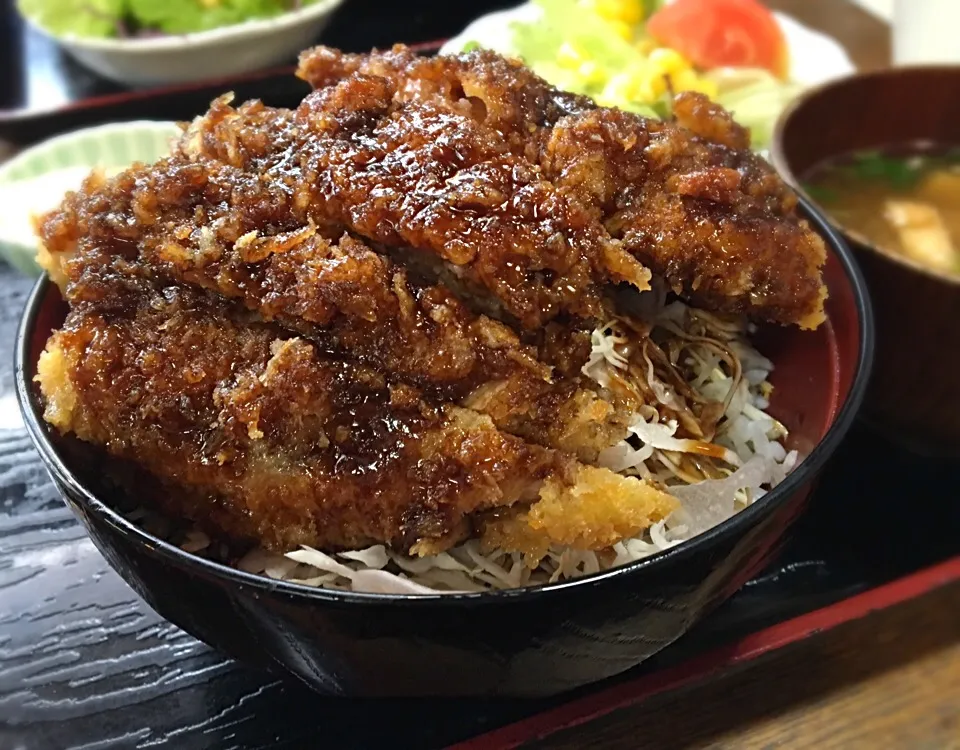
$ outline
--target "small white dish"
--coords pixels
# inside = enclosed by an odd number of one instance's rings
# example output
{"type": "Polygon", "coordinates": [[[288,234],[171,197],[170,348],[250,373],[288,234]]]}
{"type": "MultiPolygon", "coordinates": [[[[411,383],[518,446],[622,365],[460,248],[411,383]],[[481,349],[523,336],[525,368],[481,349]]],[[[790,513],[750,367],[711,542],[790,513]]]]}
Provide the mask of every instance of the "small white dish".
{"type": "Polygon", "coordinates": [[[156,37],[121,39],[53,35],[37,24],[27,21],[42,33],[52,38],[69,54],[100,75],[130,86],[186,83],[228,77],[281,63],[312,44],[328,22],[332,13],[343,0],[318,0],[311,4],[269,19],[253,20],[200,32],[156,37]]]}
{"type": "MultiPolygon", "coordinates": [[[[785,36],[790,58],[790,79],[805,86],[815,86],[856,72],[855,66],[842,46],[830,37],[805,26],[791,17],[781,13],[774,14],[785,36]]],[[[474,20],[459,34],[444,44],[441,53],[455,53],[461,51],[466,43],[472,41],[502,54],[511,54],[511,24],[517,21],[536,21],[542,11],[528,2],[514,8],[485,15],[474,20]]]]}
{"type": "Polygon", "coordinates": [[[45,141],[26,150],[0,166],[0,256],[22,272],[34,275],[40,272],[35,260],[38,243],[33,231],[32,216],[54,209],[67,191],[78,187],[93,168],[102,168],[109,173],[123,169],[136,162],[150,163],[169,154],[171,141],[182,132],[173,121],[135,121],[109,124],[70,132],[45,141]]]}

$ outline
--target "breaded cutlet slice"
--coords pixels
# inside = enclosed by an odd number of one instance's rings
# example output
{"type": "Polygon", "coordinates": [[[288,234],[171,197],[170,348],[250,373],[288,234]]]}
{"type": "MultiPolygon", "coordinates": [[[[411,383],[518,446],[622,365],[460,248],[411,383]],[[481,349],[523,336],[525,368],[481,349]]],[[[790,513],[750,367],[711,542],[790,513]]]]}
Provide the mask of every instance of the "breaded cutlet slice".
{"type": "Polygon", "coordinates": [[[600,451],[624,438],[632,415],[640,405],[626,393],[605,392],[579,372],[589,352],[589,331],[561,329],[558,333],[579,341],[548,341],[548,331],[536,337],[544,345],[524,344],[510,326],[470,309],[443,284],[411,281],[407,268],[348,234],[333,241],[321,235],[315,224],[290,225],[290,219],[264,216],[276,191],[260,176],[214,160],[187,161],[173,156],[150,166],[136,166],[108,180],[96,174],[40,223],[43,250],[39,259],[71,304],[89,301],[108,306],[122,284],[126,295],[137,294],[138,285],[185,284],[240,303],[263,319],[305,336],[325,355],[349,358],[399,382],[421,388],[435,400],[461,404],[490,416],[499,428],[545,446],[572,452],[583,460],[593,461],[600,451]],[[224,200],[230,190],[243,194],[244,200],[224,200]]]}
{"type": "Polygon", "coordinates": [[[596,551],[607,550],[618,542],[639,536],[653,524],[669,516],[679,505],[674,497],[651,487],[645,491],[644,502],[638,502],[634,477],[628,477],[600,468],[585,466],[580,469],[577,482],[571,485],[554,479],[548,479],[535,502],[529,506],[508,508],[505,512],[495,514],[482,525],[481,542],[486,549],[522,553],[528,566],[534,568],[553,546],[596,551]]]}
{"type": "Polygon", "coordinates": [[[287,215],[301,225],[311,220],[326,233],[330,227],[345,229],[383,247],[411,249],[447,264],[479,294],[487,295],[524,328],[531,331],[562,315],[601,320],[610,312],[605,286],[623,282],[641,290],[649,289],[649,273],[614,240],[573,191],[557,189],[537,165],[513,153],[501,133],[457,108],[417,102],[397,107],[389,81],[359,75],[307,96],[291,117],[289,112],[249,104],[235,109],[225,100],[217,100],[206,114],[195,119],[179,142],[178,154],[197,161],[207,159],[247,170],[252,166],[262,180],[277,185],[271,221],[279,225],[287,215]],[[243,132],[262,128],[269,117],[281,124],[276,140],[260,143],[243,132]]]}
{"type": "MultiPolygon", "coordinates": [[[[104,448],[111,455],[136,462],[161,482],[163,508],[174,516],[194,521],[216,534],[282,551],[304,544],[327,550],[352,549],[378,542],[418,555],[440,552],[472,533],[474,518],[495,509],[535,502],[542,491],[591,486],[610,472],[583,466],[567,454],[533,445],[497,429],[488,417],[455,405],[431,403],[409,385],[396,385],[368,367],[323,357],[310,342],[246,318],[244,313],[188,289],[168,286],[155,292],[115,296],[110,303],[77,302],[61,329],[52,335],[38,363],[37,376],[47,421],[57,429],[104,448]]],[[[621,483],[622,499],[636,510],[649,508],[651,520],[676,501],[637,479],[621,483]]]]}
{"type": "MultiPolygon", "coordinates": [[[[321,46],[302,53],[298,73],[319,91],[312,96],[330,112],[341,94],[361,85],[370,90],[379,80],[392,96],[391,104],[376,106],[389,112],[398,119],[421,108],[452,111],[498,133],[513,155],[522,156],[563,195],[576,194],[622,248],[694,304],[716,311],[748,314],[756,319],[813,328],[823,321],[826,290],[820,273],[826,257],[823,241],[796,212],[797,197],[767,162],[749,150],[749,131],[735,123],[728,112],[692,91],[680,94],[673,103],[673,120],[665,122],[595,105],[589,98],[558,91],[519,62],[482,50],[452,56],[422,57],[399,45],[389,51],[356,56],[321,46]]],[[[300,109],[316,108],[309,96],[300,109]]]]}

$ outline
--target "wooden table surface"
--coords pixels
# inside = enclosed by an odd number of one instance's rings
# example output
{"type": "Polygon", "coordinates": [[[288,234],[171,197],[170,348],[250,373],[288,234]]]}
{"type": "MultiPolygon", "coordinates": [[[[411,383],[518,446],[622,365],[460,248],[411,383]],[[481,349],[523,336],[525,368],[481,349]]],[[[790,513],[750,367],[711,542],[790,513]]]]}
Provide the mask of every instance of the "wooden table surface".
{"type": "MultiPolygon", "coordinates": [[[[951,585],[920,598],[812,638],[703,683],[680,688],[553,735],[529,746],[538,750],[572,750],[581,748],[699,750],[703,748],[814,750],[951,750],[960,749],[960,585],[951,585]]],[[[885,67],[890,61],[890,30],[887,24],[845,0],[768,0],[768,4],[841,41],[860,70],[885,67]]]]}
{"type": "Polygon", "coordinates": [[[809,750],[960,750],[960,584],[952,584],[915,600],[868,616],[764,657],[748,666],[650,699],[525,746],[539,750],[575,750],[588,747],[609,750],[701,750],[707,748],[809,750]]]}

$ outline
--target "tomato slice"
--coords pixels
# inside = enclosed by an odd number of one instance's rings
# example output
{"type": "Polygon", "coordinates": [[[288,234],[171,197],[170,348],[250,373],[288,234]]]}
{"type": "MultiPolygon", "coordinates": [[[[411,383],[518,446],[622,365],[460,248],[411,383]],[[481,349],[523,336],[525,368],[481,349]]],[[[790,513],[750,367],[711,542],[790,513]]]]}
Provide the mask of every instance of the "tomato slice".
{"type": "Polygon", "coordinates": [[[781,78],[786,78],[788,63],[786,43],[781,29],[771,12],[756,0],[676,0],[663,7],[648,19],[647,31],[661,43],[678,51],[703,70],[721,67],[763,67],[781,78]]]}

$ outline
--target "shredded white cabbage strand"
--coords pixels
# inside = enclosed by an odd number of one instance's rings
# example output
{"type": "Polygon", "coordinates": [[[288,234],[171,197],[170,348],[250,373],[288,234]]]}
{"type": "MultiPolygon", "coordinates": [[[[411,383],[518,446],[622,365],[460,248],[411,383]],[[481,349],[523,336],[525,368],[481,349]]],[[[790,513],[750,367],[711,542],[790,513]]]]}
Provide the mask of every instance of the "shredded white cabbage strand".
{"type": "Polygon", "coordinates": [[[582,373],[606,388],[610,386],[609,368],[611,367],[622,370],[628,368],[628,360],[616,350],[617,345],[623,343],[622,339],[612,332],[609,326],[603,329],[594,330],[591,335],[591,352],[587,361],[581,369],[582,373]]]}

